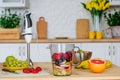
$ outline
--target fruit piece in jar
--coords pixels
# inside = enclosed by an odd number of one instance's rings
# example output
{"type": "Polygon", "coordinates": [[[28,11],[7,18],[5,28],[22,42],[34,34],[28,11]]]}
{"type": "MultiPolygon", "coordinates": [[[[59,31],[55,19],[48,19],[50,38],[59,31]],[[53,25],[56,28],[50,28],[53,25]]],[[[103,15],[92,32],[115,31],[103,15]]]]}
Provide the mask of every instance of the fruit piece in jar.
{"type": "Polygon", "coordinates": [[[60,76],[65,75],[70,75],[71,73],[72,63],[71,65],[72,59],[72,52],[70,51],[68,51],[64,53],[63,52],[57,53],[58,52],[53,53],[52,59],[53,57],[53,71],[54,75],[62,75],[60,76]]]}
{"type": "Polygon", "coordinates": [[[54,53],[53,56],[54,61],[55,60],[59,60],[61,56],[59,53],[54,53]]]}
{"type": "Polygon", "coordinates": [[[54,64],[53,63],[54,67],[53,66],[54,69],[53,71],[54,75],[60,76],[69,75],[71,74],[71,67],[68,65],[64,65],[58,66],[54,64]]]}

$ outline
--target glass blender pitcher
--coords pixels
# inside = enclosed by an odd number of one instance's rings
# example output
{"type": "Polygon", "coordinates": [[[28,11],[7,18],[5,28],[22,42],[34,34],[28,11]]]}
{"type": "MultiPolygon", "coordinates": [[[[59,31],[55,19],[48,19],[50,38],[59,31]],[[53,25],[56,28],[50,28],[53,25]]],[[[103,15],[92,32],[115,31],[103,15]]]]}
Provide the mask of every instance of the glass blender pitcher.
{"type": "Polygon", "coordinates": [[[50,49],[52,61],[53,70],[53,74],[56,76],[66,76],[71,75],[72,71],[72,57],[74,46],[74,44],[59,43],[57,44],[58,43],[54,43],[50,45],[50,49]]]}

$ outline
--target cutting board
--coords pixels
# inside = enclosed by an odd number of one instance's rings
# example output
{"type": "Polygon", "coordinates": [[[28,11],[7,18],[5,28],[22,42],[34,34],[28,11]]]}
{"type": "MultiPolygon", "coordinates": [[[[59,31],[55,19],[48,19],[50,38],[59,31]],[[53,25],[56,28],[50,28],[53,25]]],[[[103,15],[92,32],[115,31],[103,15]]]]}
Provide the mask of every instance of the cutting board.
{"type": "Polygon", "coordinates": [[[88,39],[89,35],[88,31],[89,33],[89,20],[87,19],[77,19],[76,24],[76,38],[79,39],[88,39]]]}
{"type": "Polygon", "coordinates": [[[47,22],[46,22],[44,17],[40,17],[38,22],[37,23],[37,31],[38,39],[47,39],[47,22]]]}
{"type": "Polygon", "coordinates": [[[26,77],[31,76],[39,76],[46,75],[50,75],[47,71],[43,70],[40,72],[36,74],[30,73],[28,74],[24,73],[20,70],[16,71],[17,72],[20,74],[16,74],[2,71],[1,69],[0,71],[0,77],[24,77],[28,76],[26,77]]]}

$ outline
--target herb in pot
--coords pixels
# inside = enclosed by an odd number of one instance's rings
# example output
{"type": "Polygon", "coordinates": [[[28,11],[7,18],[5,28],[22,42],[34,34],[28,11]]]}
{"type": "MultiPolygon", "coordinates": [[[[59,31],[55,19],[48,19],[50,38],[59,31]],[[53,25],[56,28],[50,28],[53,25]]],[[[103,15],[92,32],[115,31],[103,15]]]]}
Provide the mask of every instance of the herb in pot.
{"type": "Polygon", "coordinates": [[[20,19],[20,15],[17,15],[16,11],[15,13],[11,13],[10,9],[4,9],[6,10],[2,11],[2,13],[0,17],[0,27],[3,28],[15,28],[19,26],[21,18],[20,19]]]}
{"type": "Polygon", "coordinates": [[[104,13],[104,17],[107,22],[107,23],[110,27],[119,26],[120,26],[120,11],[113,10],[115,11],[113,12],[106,12],[104,13]]]}

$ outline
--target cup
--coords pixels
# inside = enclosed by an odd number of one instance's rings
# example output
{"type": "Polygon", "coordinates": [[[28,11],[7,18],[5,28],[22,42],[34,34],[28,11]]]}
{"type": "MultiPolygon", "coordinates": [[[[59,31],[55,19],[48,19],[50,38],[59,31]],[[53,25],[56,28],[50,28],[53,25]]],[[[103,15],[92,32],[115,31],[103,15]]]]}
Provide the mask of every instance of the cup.
{"type": "Polygon", "coordinates": [[[56,44],[58,43],[54,43],[50,45],[50,49],[52,61],[53,71],[53,75],[58,76],[67,76],[72,74],[72,56],[73,52],[74,44],[68,44],[60,43],[56,44]]]}
{"type": "Polygon", "coordinates": [[[97,31],[96,34],[96,39],[102,39],[103,35],[104,34],[100,31],[97,31]]]}
{"type": "Polygon", "coordinates": [[[89,33],[89,39],[95,39],[95,32],[91,31],[89,33]]]}

